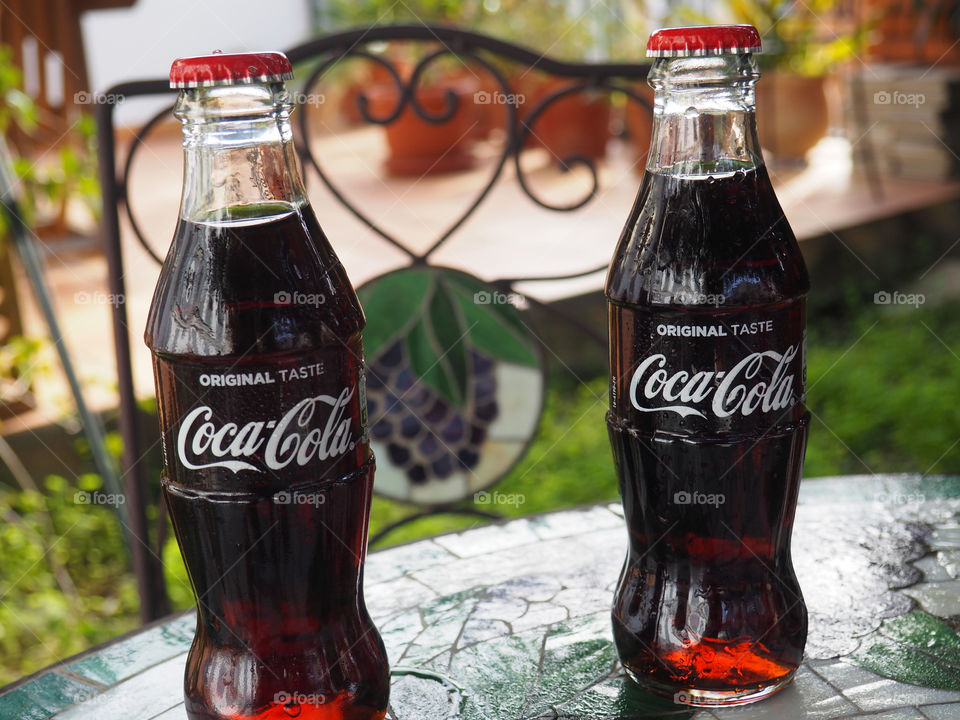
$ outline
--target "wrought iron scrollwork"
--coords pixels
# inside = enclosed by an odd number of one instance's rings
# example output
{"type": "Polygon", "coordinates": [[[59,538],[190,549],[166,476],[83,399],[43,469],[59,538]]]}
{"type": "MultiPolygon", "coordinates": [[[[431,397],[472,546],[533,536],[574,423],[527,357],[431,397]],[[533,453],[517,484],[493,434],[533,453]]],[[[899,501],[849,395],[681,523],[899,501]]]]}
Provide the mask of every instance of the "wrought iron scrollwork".
{"type": "Polygon", "coordinates": [[[552,204],[541,198],[532,190],[525,177],[525,173],[520,161],[522,156],[520,150],[531,135],[535,135],[534,127],[550,106],[564,98],[579,93],[588,92],[599,88],[590,81],[570,86],[551,92],[541,99],[521,124],[516,151],[513,153],[517,180],[525,194],[538,205],[546,209],[567,212],[577,210],[590,202],[599,190],[599,177],[595,162],[590,157],[580,154],[573,154],[559,159],[563,171],[570,171],[579,166],[586,168],[590,174],[592,183],[586,195],[579,200],[563,205],[552,204]]]}
{"type": "MultiPolygon", "coordinates": [[[[446,107],[440,114],[432,114],[419,102],[417,90],[429,65],[444,57],[454,57],[481,67],[492,76],[505,96],[511,95],[509,83],[500,70],[489,60],[479,55],[444,47],[423,57],[413,68],[408,81],[404,82],[394,66],[382,57],[362,50],[350,49],[327,59],[318,66],[309,77],[305,85],[307,93],[313,90],[324,74],[339,62],[349,58],[366,58],[388,71],[394,85],[396,104],[387,116],[374,117],[370,110],[369,96],[362,90],[356,98],[360,114],[368,122],[380,125],[387,125],[397,120],[407,106],[420,118],[432,124],[441,124],[451,119],[459,107],[460,97],[449,88],[445,94],[446,107]]],[[[327,188],[337,200],[365,225],[385,240],[408,255],[414,263],[421,264],[464,224],[480,205],[498,181],[509,156],[514,151],[517,119],[515,103],[505,103],[507,139],[489,178],[463,214],[452,224],[422,253],[415,253],[377,224],[342,193],[314,155],[308,139],[307,115],[300,112],[298,119],[299,136],[303,141],[297,146],[301,160],[313,168],[327,188]]]]}
{"type": "MultiPolygon", "coordinates": [[[[370,218],[343,193],[310,148],[307,113],[298,112],[296,145],[301,161],[312,169],[341,205],[378,236],[408,256],[412,264],[422,264],[469,220],[502,177],[505,166],[512,159],[516,178],[521,190],[538,206],[558,212],[573,212],[589,204],[601,188],[596,159],[577,153],[557,159],[562,171],[586,170],[590,183],[583,195],[567,203],[553,203],[535,191],[521,162],[526,141],[536,133],[537,123],[551,107],[563,99],[577,94],[594,92],[619,93],[651,112],[649,102],[628,85],[646,78],[647,65],[639,64],[566,63],[536,54],[531,50],[472,32],[444,26],[379,26],[347,31],[310,41],[287,53],[293,62],[319,61],[304,83],[304,93],[310,93],[322,82],[326,73],[339,63],[359,59],[377,65],[386,75],[394,105],[384,114],[374,113],[369,92],[362,88],[356,97],[357,111],[366,122],[384,127],[397,121],[407,108],[427,123],[439,125],[450,121],[460,108],[462,100],[452,88],[445,89],[444,107],[439,113],[423,106],[418,92],[431,65],[445,58],[454,58],[490,76],[494,85],[508,101],[502,104],[504,140],[487,179],[464,211],[423,252],[416,252],[370,218]],[[513,87],[497,63],[505,60],[522,68],[569,80],[570,84],[547,92],[521,119],[513,87]],[[410,41],[440,46],[427,52],[404,78],[389,57],[369,50],[369,45],[393,41],[410,41]]],[[[136,134],[125,159],[120,177],[116,181],[117,197],[139,243],[157,263],[163,260],[148,240],[126,193],[134,161],[150,134],[171,114],[172,104],[153,115],[136,134]]],[[[155,94],[161,81],[120,85],[129,95],[141,95],[145,85],[155,94]]],[[[510,282],[537,279],[549,280],[570,278],[595,272],[598,267],[587,271],[559,276],[528,278],[510,278],[510,282]]]]}
{"type": "Polygon", "coordinates": [[[636,102],[646,110],[652,112],[652,108],[647,100],[627,86],[614,84],[605,79],[593,78],[587,81],[571,85],[549,93],[538,102],[520,125],[517,150],[513,153],[517,180],[525,194],[538,205],[546,209],[562,212],[569,212],[577,210],[588,204],[600,190],[599,174],[594,159],[582,154],[576,154],[558,158],[561,168],[566,172],[582,166],[590,173],[591,185],[586,194],[578,200],[563,205],[553,204],[538,196],[528,184],[521,162],[521,154],[519,150],[530,136],[534,135],[537,122],[550,107],[562,99],[579,93],[598,92],[619,92],[627,96],[628,101],[636,102]]]}

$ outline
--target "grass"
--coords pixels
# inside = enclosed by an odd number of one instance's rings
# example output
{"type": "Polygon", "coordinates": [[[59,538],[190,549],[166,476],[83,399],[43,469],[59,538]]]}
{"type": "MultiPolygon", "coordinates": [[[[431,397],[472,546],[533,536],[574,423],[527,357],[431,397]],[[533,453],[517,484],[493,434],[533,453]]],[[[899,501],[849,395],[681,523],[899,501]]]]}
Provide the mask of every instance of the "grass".
{"type": "MultiPolygon", "coordinates": [[[[813,415],[804,476],[881,472],[960,473],[960,314],[949,307],[897,310],[870,306],[846,319],[810,317],[808,343],[808,404],[813,415]]],[[[121,539],[109,510],[72,503],[75,488],[61,478],[48,478],[42,494],[1,490],[0,562],[0,685],[137,626],[137,598],[121,539]],[[64,588],[63,569],[76,585],[64,588]],[[37,539],[46,538],[46,549],[37,539]]],[[[605,427],[606,379],[602,377],[581,383],[568,376],[552,378],[540,430],[524,459],[495,487],[498,492],[524,499],[522,503],[497,506],[496,511],[509,517],[616,498],[617,492],[605,427]]],[[[446,514],[407,525],[386,538],[391,544],[477,524],[476,519],[446,514]]],[[[169,592],[176,607],[188,607],[193,601],[176,545],[171,541],[164,550],[169,592]]],[[[414,508],[375,498],[372,512],[372,532],[410,513],[414,508]]],[[[83,489],[96,489],[98,477],[82,477],[83,489]]]]}

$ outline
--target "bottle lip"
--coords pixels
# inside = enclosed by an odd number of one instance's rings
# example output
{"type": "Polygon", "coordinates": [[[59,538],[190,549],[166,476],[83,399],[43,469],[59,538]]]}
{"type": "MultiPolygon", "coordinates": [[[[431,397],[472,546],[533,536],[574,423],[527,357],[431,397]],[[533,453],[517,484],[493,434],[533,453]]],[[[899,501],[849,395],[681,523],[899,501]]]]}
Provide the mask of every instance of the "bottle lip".
{"type": "Polygon", "coordinates": [[[654,32],[649,39],[646,52],[647,57],[699,57],[732,54],[761,53],[762,49],[761,37],[754,26],[747,24],[740,25],[711,25],[662,28],[654,32]]]}
{"type": "Polygon", "coordinates": [[[284,53],[275,51],[261,52],[226,53],[215,51],[210,54],[179,58],[172,63],[169,78],[171,88],[185,89],[189,88],[255,84],[287,81],[293,78],[292,65],[284,53]]]}

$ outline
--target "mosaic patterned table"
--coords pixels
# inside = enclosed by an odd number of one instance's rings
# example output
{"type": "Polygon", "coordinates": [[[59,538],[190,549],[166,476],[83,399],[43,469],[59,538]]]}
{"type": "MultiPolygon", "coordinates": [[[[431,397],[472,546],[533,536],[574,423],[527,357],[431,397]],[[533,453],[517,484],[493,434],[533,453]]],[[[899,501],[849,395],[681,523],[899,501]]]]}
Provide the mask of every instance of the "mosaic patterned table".
{"type": "MultiPolygon", "coordinates": [[[[853,476],[803,481],[794,537],[795,562],[810,612],[810,635],[805,662],[790,687],[768,700],[738,709],[699,711],[642,693],[619,672],[610,635],[608,608],[626,543],[620,507],[605,504],[495,524],[374,553],[369,557],[366,581],[368,604],[383,633],[394,671],[391,717],[395,720],[515,720],[647,718],[737,719],[872,718],[883,720],[946,720],[960,716],[960,478],[904,476],[853,476]]],[[[181,690],[184,663],[196,620],[191,612],[133,634],[28,678],[0,694],[0,719],[185,720],[181,690]]]]}

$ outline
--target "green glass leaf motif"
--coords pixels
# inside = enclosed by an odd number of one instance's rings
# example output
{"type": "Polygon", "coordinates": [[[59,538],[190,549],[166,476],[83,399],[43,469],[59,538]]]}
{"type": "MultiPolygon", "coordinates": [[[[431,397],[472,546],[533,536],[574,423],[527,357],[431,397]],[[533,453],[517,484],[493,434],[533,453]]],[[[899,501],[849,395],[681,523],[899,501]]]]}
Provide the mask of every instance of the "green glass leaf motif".
{"type": "Polygon", "coordinates": [[[469,374],[468,329],[462,316],[451,299],[441,276],[435,286],[429,305],[429,326],[436,339],[439,351],[437,361],[460,397],[458,406],[462,406],[467,397],[468,378],[469,374]]]}
{"type": "Polygon", "coordinates": [[[366,316],[366,326],[363,333],[365,353],[369,357],[373,357],[392,340],[406,334],[422,315],[424,303],[433,282],[433,273],[428,270],[413,268],[386,274],[367,284],[359,290],[358,294],[366,316]]]}
{"type": "MultiPolygon", "coordinates": [[[[447,275],[446,280],[463,291],[476,304],[477,300],[487,298],[492,299],[494,294],[491,287],[478,279],[467,275],[447,275]]],[[[511,326],[521,338],[526,338],[529,332],[519,313],[512,304],[504,302],[491,303],[494,313],[498,315],[500,320],[511,326]]],[[[499,299],[504,300],[501,292],[499,299]]]]}
{"type": "Polygon", "coordinates": [[[510,304],[484,301],[503,296],[479,280],[461,272],[440,268],[406,268],[377,278],[360,289],[359,295],[367,320],[364,336],[366,356],[373,358],[403,338],[412,370],[420,380],[459,410],[463,410],[468,402],[471,371],[471,351],[475,350],[494,359],[536,368],[540,364],[534,342],[517,309],[510,304]]]}
{"type": "Polygon", "coordinates": [[[870,637],[852,657],[856,663],[882,676],[907,683],[941,689],[960,690],[960,635],[949,626],[937,618],[924,612],[916,611],[906,615],[885,621],[876,635],[870,637]]]}
{"type": "Polygon", "coordinates": [[[452,291],[469,327],[471,342],[481,351],[503,361],[533,367],[538,366],[538,359],[525,328],[521,331],[517,326],[520,321],[516,309],[508,304],[480,304],[475,301],[476,294],[471,292],[459,283],[452,283],[452,291]]]}
{"type": "Polygon", "coordinates": [[[456,407],[462,407],[464,393],[462,388],[456,386],[448,369],[446,360],[442,356],[444,351],[439,344],[428,322],[428,317],[422,317],[411,329],[406,340],[412,370],[421,381],[438,392],[456,407]]]}

